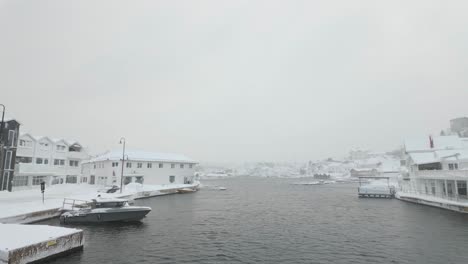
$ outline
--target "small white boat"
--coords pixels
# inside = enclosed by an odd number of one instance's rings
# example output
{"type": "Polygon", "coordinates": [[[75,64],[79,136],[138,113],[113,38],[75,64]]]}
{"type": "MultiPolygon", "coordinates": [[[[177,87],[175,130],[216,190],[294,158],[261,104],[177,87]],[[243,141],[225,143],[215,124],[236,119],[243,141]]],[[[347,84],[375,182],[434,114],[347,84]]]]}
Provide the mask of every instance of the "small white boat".
{"type": "Polygon", "coordinates": [[[294,185],[320,185],[324,184],[323,181],[311,181],[309,182],[299,182],[291,183],[294,185]]]}
{"type": "Polygon", "coordinates": [[[225,187],[220,187],[217,189],[222,190],[227,190],[227,188],[225,187]]]}
{"type": "Polygon", "coordinates": [[[178,189],[177,192],[180,193],[190,193],[195,192],[198,190],[191,188],[181,188],[183,189],[178,189]]]}

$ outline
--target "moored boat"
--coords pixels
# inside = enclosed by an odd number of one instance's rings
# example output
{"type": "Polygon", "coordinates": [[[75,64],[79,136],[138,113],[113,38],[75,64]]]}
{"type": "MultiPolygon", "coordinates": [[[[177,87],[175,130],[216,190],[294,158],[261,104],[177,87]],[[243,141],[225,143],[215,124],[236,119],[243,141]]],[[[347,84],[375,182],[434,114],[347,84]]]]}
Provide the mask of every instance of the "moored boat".
{"type": "Polygon", "coordinates": [[[151,207],[133,206],[129,205],[128,200],[122,199],[108,199],[98,198],[91,201],[77,210],[73,210],[63,213],[60,217],[60,222],[64,224],[79,223],[92,223],[115,222],[134,222],[142,220],[151,210],[151,207]]]}

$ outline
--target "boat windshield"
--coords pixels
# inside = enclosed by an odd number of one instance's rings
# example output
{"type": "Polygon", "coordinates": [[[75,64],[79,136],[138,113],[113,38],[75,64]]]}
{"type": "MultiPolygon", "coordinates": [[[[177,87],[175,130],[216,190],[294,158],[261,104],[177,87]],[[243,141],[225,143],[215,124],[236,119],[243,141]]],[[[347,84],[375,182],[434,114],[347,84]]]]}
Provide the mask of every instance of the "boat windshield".
{"type": "Polygon", "coordinates": [[[95,207],[96,208],[115,208],[122,207],[124,206],[126,202],[96,202],[95,207]]]}

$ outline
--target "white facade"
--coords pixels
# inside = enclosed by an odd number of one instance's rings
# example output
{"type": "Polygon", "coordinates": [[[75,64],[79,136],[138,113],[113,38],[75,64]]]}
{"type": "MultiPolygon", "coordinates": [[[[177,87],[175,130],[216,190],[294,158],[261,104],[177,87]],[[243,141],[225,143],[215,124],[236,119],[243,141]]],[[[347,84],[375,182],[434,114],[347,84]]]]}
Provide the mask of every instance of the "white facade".
{"type": "Polygon", "coordinates": [[[405,145],[406,163],[408,172],[403,178],[401,185],[401,191],[407,194],[422,195],[440,198],[448,201],[455,200],[467,200],[468,164],[468,148],[465,139],[454,136],[439,136],[434,138],[424,137],[417,139],[406,140],[405,145]]]}
{"type": "MultiPolygon", "coordinates": [[[[151,185],[180,184],[194,183],[195,165],[198,163],[193,160],[182,155],[157,153],[138,151],[126,151],[123,173],[123,184],[134,182],[151,185]]],[[[112,151],[94,158],[88,162],[83,164],[83,177],[88,177],[88,184],[109,185],[115,185],[120,186],[122,167],[122,151],[112,151]]]]}
{"type": "Polygon", "coordinates": [[[38,185],[43,181],[48,185],[68,183],[79,183],[85,180],[81,176],[81,165],[84,160],[88,160],[89,156],[84,149],[81,144],[75,141],[69,141],[62,139],[54,139],[47,137],[43,137],[33,136],[29,134],[22,134],[19,138],[16,159],[15,176],[13,180],[14,189],[20,189],[38,185]]]}

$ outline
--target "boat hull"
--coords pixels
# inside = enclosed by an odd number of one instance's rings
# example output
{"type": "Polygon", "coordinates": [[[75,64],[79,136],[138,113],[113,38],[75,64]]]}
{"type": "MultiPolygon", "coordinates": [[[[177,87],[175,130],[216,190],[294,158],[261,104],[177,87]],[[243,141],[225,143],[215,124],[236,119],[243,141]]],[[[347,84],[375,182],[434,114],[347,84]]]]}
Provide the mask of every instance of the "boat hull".
{"type": "Polygon", "coordinates": [[[135,222],[140,221],[152,210],[148,208],[147,209],[129,210],[120,210],[101,212],[91,212],[71,214],[67,215],[67,213],[63,214],[60,218],[61,223],[65,224],[82,223],[94,223],[117,222],[135,222]]]}

